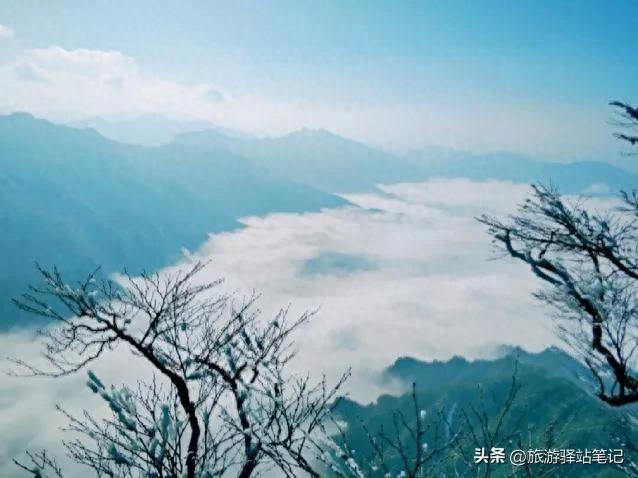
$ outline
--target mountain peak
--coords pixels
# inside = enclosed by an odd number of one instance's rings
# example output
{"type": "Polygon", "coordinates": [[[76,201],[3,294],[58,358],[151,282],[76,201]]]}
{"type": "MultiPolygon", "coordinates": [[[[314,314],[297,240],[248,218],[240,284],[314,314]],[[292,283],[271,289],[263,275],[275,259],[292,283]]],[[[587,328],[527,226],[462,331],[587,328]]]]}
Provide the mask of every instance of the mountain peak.
{"type": "Polygon", "coordinates": [[[23,124],[32,123],[47,124],[51,125],[53,124],[44,119],[38,118],[30,113],[26,112],[13,112],[6,114],[0,116],[0,122],[5,123],[23,124]]]}
{"type": "Polygon", "coordinates": [[[46,144],[49,142],[63,141],[68,138],[89,140],[93,142],[99,141],[108,142],[108,140],[100,135],[96,130],[88,128],[79,129],[60,124],[54,123],[46,119],[37,117],[28,112],[14,112],[9,114],[0,116],[0,136],[3,142],[7,144],[18,142],[24,146],[30,144],[35,147],[39,143],[46,144]]]}
{"type": "Polygon", "coordinates": [[[304,128],[294,131],[282,137],[281,139],[299,139],[326,140],[355,143],[356,141],[350,139],[342,136],[329,130],[321,128],[317,129],[309,128],[304,127],[304,128]]]}
{"type": "Polygon", "coordinates": [[[91,128],[97,131],[102,135],[112,140],[120,143],[147,146],[159,146],[176,142],[183,142],[181,136],[202,131],[208,133],[213,132],[235,139],[240,139],[249,137],[246,133],[218,126],[208,121],[202,120],[175,119],[155,114],[147,114],[128,118],[116,119],[97,117],[90,117],[68,125],[78,128],[91,128]]]}
{"type": "Polygon", "coordinates": [[[446,361],[422,361],[414,358],[404,357],[397,359],[394,364],[384,370],[380,376],[381,381],[396,380],[405,383],[417,383],[421,387],[427,387],[434,388],[458,381],[475,381],[480,374],[483,380],[490,380],[505,373],[513,373],[515,368],[514,363],[518,364],[519,374],[540,373],[548,377],[558,377],[577,383],[581,386],[590,387],[591,378],[586,367],[559,347],[549,347],[539,352],[530,352],[520,347],[514,346],[503,346],[499,357],[491,360],[479,359],[470,361],[462,357],[456,356],[446,361]]]}

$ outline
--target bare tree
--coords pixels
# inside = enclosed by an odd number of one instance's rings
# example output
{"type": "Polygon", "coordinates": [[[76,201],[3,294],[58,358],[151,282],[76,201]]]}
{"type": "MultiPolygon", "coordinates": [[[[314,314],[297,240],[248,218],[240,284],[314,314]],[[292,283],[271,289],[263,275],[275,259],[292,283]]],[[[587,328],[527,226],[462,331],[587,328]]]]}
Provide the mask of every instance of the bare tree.
{"type": "MultiPolygon", "coordinates": [[[[516,450],[527,452],[531,450],[550,450],[567,445],[557,443],[555,423],[551,421],[547,427],[539,433],[525,426],[527,417],[525,413],[516,412],[515,407],[522,386],[518,378],[518,362],[515,362],[510,384],[504,396],[500,399],[493,391],[489,392],[479,384],[478,399],[461,412],[461,426],[458,440],[455,444],[457,461],[454,465],[455,477],[477,477],[488,478],[492,476],[539,478],[558,476],[556,463],[532,463],[527,460],[514,464],[510,462],[509,470],[503,466],[508,460],[507,453],[516,450]],[[502,450],[502,461],[497,465],[490,452],[498,449],[502,450]],[[477,456],[483,456],[484,460],[476,460],[477,456]]],[[[566,428],[569,423],[562,423],[562,429],[566,428]]]]}
{"type": "MultiPolygon", "coordinates": [[[[420,407],[415,383],[409,398],[409,410],[398,408],[391,413],[391,426],[386,429],[382,426],[374,427],[361,419],[359,426],[363,431],[367,446],[363,449],[354,446],[352,435],[361,433],[349,430],[351,422],[343,423],[335,419],[332,440],[319,458],[331,469],[333,475],[342,478],[388,477],[414,478],[438,476],[447,477],[487,478],[497,476],[540,478],[559,475],[556,463],[518,463],[508,466],[508,452],[514,451],[550,450],[566,444],[557,442],[557,432],[554,422],[540,432],[524,426],[526,412],[515,409],[521,386],[518,380],[518,366],[516,362],[509,385],[502,394],[499,387],[487,389],[479,384],[477,397],[458,411],[455,404],[447,409],[440,408],[434,413],[428,413],[420,407]],[[494,460],[500,449],[501,461],[494,460]]],[[[355,440],[361,448],[361,438],[355,440]]]]}
{"type": "Polygon", "coordinates": [[[638,381],[632,369],[637,344],[637,299],[638,271],[637,238],[638,198],[635,194],[623,196],[624,206],[604,213],[589,212],[580,200],[570,201],[560,196],[555,188],[534,185],[532,197],[527,199],[516,214],[506,221],[484,216],[479,220],[486,225],[496,244],[513,257],[527,263],[533,272],[548,286],[536,293],[536,297],[554,306],[557,313],[559,333],[584,359],[598,380],[600,398],[612,405],[622,405],[638,401],[638,381]]]}
{"type": "MultiPolygon", "coordinates": [[[[520,385],[517,380],[517,373],[515,368],[509,389],[502,403],[498,402],[494,396],[491,397],[493,404],[497,406],[497,413],[490,413],[484,388],[479,385],[478,396],[478,405],[471,404],[468,409],[461,412],[463,427],[462,439],[456,443],[457,455],[464,464],[463,470],[469,470],[472,476],[490,477],[494,467],[492,462],[486,458],[484,463],[475,463],[473,455],[469,455],[468,451],[486,450],[489,452],[495,448],[502,447],[511,442],[517,435],[521,427],[522,416],[518,417],[514,425],[508,424],[514,403],[520,390],[520,385]]],[[[457,475],[465,475],[457,469],[457,475]]]]}
{"type": "Polygon", "coordinates": [[[26,454],[28,458],[27,464],[14,460],[16,465],[36,478],[52,477],[59,478],[64,478],[62,469],[54,458],[51,458],[46,451],[36,452],[31,452],[27,451],[26,454]]]}
{"type": "Polygon", "coordinates": [[[328,466],[334,476],[342,478],[357,478],[381,476],[387,477],[394,476],[409,478],[432,476],[440,463],[438,459],[447,460],[460,434],[451,430],[442,413],[437,413],[430,420],[426,411],[419,406],[416,384],[413,384],[410,396],[410,413],[405,413],[400,409],[393,410],[391,430],[387,430],[382,427],[373,431],[364,421],[360,424],[365,433],[371,453],[367,456],[362,456],[361,450],[356,450],[350,442],[347,427],[334,418],[332,437],[328,447],[319,455],[319,459],[328,466]],[[430,445],[425,437],[429,434],[431,441],[430,445]]]}
{"type": "MultiPolygon", "coordinates": [[[[320,476],[308,457],[308,449],[318,446],[316,437],[348,373],[330,388],[326,382],[312,383],[308,377],[289,377],[285,370],[295,355],[290,335],[313,316],[310,312],[292,320],[284,309],[271,320],[263,320],[255,304],[255,295],[237,304],[232,297],[212,293],[220,281],[197,283],[196,276],[205,266],[199,262],[187,271],[168,274],[144,274],[137,279],[126,274],[122,284],[97,279],[95,274],[74,286],[67,285],[59,272],[40,269],[44,282],[43,287],[34,287],[16,303],[24,310],[53,320],[58,324],[44,332],[46,365],[40,368],[21,360],[14,361],[30,375],[65,376],[86,368],[106,352],[122,345],[152,369],[152,381],[139,380],[136,389],[108,387],[89,369],[88,386],[108,403],[113,417],[99,420],[86,412],[79,418],[63,410],[70,422],[69,429],[80,437],[65,443],[68,454],[75,461],[92,469],[97,477],[209,477],[232,473],[241,478],[253,476],[259,467],[276,467],[286,476],[298,476],[299,472],[320,476]]],[[[43,468],[61,476],[63,471],[45,454],[30,454],[27,461],[17,464],[37,478],[43,475],[43,468]]]]}
{"type": "Polygon", "coordinates": [[[614,134],[620,140],[628,142],[632,146],[638,145],[638,108],[625,101],[613,101],[609,104],[617,109],[618,117],[614,123],[624,131],[614,134]]]}
{"type": "MultiPolygon", "coordinates": [[[[638,346],[638,221],[638,191],[621,192],[621,205],[601,212],[589,207],[583,200],[564,198],[555,187],[535,185],[531,196],[520,207],[517,213],[504,220],[483,215],[479,220],[486,225],[496,245],[507,254],[529,265],[534,274],[544,282],[545,286],[535,297],[553,306],[557,313],[559,334],[586,362],[598,382],[600,398],[611,405],[618,406],[638,402],[638,376],[635,371],[635,353],[638,346]]],[[[615,136],[633,145],[637,144],[638,110],[625,102],[615,101],[610,104],[619,109],[620,120],[616,123],[623,130],[615,136]]]]}

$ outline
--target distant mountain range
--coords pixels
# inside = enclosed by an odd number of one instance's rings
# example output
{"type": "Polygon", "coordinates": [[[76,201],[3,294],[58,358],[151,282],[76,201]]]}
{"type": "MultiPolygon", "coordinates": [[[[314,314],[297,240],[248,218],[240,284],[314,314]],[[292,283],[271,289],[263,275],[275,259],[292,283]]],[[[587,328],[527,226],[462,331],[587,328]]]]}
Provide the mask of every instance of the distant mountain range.
{"type": "MultiPolygon", "coordinates": [[[[541,162],[511,153],[480,155],[434,150],[398,156],[325,131],[303,130],[280,138],[258,139],[197,123],[182,125],[154,118],[140,122],[117,124],[95,119],[74,127],[58,125],[22,113],[0,117],[0,331],[33,324],[34,319],[17,311],[10,301],[38,279],[34,262],[47,266],[57,265],[70,279],[78,279],[100,265],[105,274],[126,268],[155,270],[177,259],[182,248],[195,248],[205,240],[208,234],[237,228],[239,217],[277,212],[307,212],[348,204],[338,193],[374,190],[379,183],[416,182],[436,178],[462,177],[480,181],[493,179],[527,183],[550,181],[566,193],[605,194],[638,186],[638,176],[605,162],[541,162]],[[120,141],[109,140],[95,129],[120,141]]],[[[585,367],[556,348],[535,355],[514,348],[501,359],[469,361],[457,357],[445,362],[424,362],[409,357],[399,359],[379,376],[381,381],[417,384],[420,406],[430,412],[442,409],[453,430],[461,426],[462,411],[479,406],[479,385],[485,391],[487,412],[493,420],[508,390],[516,364],[521,390],[504,427],[526,432],[531,446],[540,444],[544,433],[554,426],[560,448],[624,448],[629,455],[635,453],[637,440],[633,408],[613,409],[600,402],[593,394],[594,385],[585,367]]],[[[382,396],[368,406],[344,398],[335,410],[347,426],[350,443],[363,456],[370,452],[364,428],[391,427],[393,410],[411,414],[409,395],[382,396]]],[[[563,467],[560,477],[618,477],[618,471],[610,467],[563,467]]],[[[346,257],[330,255],[308,266],[307,274],[328,267],[350,267],[346,257]]]]}
{"type": "Polygon", "coordinates": [[[210,129],[209,123],[180,124],[154,117],[129,125],[94,119],[87,123],[122,139],[127,129],[136,142],[147,124],[150,144],[174,137],[172,142],[158,146],[123,144],[107,139],[92,128],[60,126],[22,113],[0,117],[0,264],[0,331],[28,321],[8,302],[36,278],[33,263],[55,264],[75,278],[100,265],[105,272],[161,267],[179,256],[181,248],[193,248],[205,241],[207,234],[236,228],[238,217],[276,212],[306,212],[347,204],[337,193],[372,190],[380,183],[413,182],[438,177],[466,177],[479,180],[498,179],[527,182],[552,180],[566,192],[604,192],[638,185],[638,177],[606,163],[593,162],[564,164],[538,162],[511,154],[480,156],[445,153],[397,156],[325,131],[303,130],[280,138],[258,139],[221,129],[210,129]]]}
{"type": "Polygon", "coordinates": [[[237,219],[248,215],[262,215],[273,211],[288,212],[312,211],[346,204],[343,199],[273,175],[223,149],[204,149],[176,143],[161,147],[149,148],[117,144],[89,129],[76,129],[52,124],[23,114],[0,117],[0,231],[0,330],[29,320],[10,303],[10,299],[25,291],[28,284],[36,280],[34,261],[49,266],[56,264],[74,280],[101,265],[105,272],[121,271],[125,267],[135,272],[143,268],[153,270],[168,264],[179,256],[181,248],[195,248],[211,233],[228,230],[238,226],[237,219]]]}
{"type": "Polygon", "coordinates": [[[553,183],[566,193],[606,194],[635,187],[637,175],[631,172],[631,161],[627,160],[627,170],[607,162],[577,161],[565,163],[534,160],[519,154],[504,152],[476,154],[433,147],[403,155],[392,154],[323,130],[303,129],[278,138],[256,138],[237,131],[219,127],[205,121],[178,121],[156,116],[143,116],[135,119],[119,121],[108,121],[101,118],[93,118],[71,124],[76,127],[91,127],[106,137],[120,142],[147,145],[167,144],[171,142],[194,145],[203,149],[223,148],[250,160],[277,175],[332,193],[372,189],[375,184],[424,180],[436,177],[463,177],[479,181],[492,179],[527,183],[538,182],[553,183]]]}
{"type": "Polygon", "coordinates": [[[76,128],[92,128],[103,136],[114,141],[125,144],[132,144],[144,146],[159,146],[171,143],[180,135],[190,132],[209,130],[218,132],[230,137],[246,138],[250,136],[228,128],[222,128],[206,121],[180,121],[156,115],[145,115],[137,117],[115,121],[97,117],[87,118],[83,120],[67,123],[67,125],[76,128]]]}
{"type": "MultiPolygon", "coordinates": [[[[521,388],[504,423],[503,437],[516,430],[524,436],[526,448],[544,448],[548,430],[552,429],[555,437],[554,448],[592,449],[597,448],[624,448],[626,460],[634,460],[636,456],[635,408],[612,408],[594,396],[595,387],[588,370],[573,358],[555,347],[535,354],[516,348],[500,359],[471,361],[458,357],[445,362],[425,362],[410,358],[401,358],[382,373],[381,380],[402,382],[406,387],[416,382],[419,405],[436,422],[438,409],[442,412],[453,434],[464,427],[463,410],[472,421],[475,417],[473,410],[486,413],[493,425],[509,391],[514,371],[521,388]]],[[[336,409],[337,417],[347,425],[349,444],[363,458],[371,451],[364,427],[376,432],[380,427],[393,434],[392,414],[398,409],[414,423],[414,412],[409,394],[399,396],[384,395],[368,405],[363,405],[346,398],[340,401],[336,409]]],[[[581,466],[562,466],[558,473],[549,476],[574,477],[606,477],[625,476],[610,466],[585,465],[581,466]]],[[[453,477],[454,462],[449,451],[443,454],[444,467],[453,477]]],[[[495,476],[511,476],[511,467],[494,468],[495,476]]],[[[436,447],[436,439],[433,435],[434,423],[430,422],[432,431],[427,437],[431,446],[436,447]]],[[[471,445],[462,454],[471,461],[474,451],[471,445]]],[[[510,450],[516,445],[503,440],[498,445],[510,450]]],[[[406,444],[411,440],[405,435],[406,444]]]]}
{"type": "Polygon", "coordinates": [[[370,190],[380,183],[415,182],[436,178],[449,178],[462,177],[478,181],[499,180],[527,183],[552,183],[565,193],[574,194],[580,193],[602,195],[633,188],[638,185],[638,175],[605,162],[581,161],[566,163],[537,161],[518,154],[503,152],[482,155],[441,150],[429,150],[403,155],[392,154],[323,130],[301,130],[282,137],[261,139],[247,138],[232,138],[215,131],[190,132],[179,136],[175,143],[197,145],[202,148],[222,147],[250,160],[256,165],[280,176],[326,192],[350,192],[370,190]]]}

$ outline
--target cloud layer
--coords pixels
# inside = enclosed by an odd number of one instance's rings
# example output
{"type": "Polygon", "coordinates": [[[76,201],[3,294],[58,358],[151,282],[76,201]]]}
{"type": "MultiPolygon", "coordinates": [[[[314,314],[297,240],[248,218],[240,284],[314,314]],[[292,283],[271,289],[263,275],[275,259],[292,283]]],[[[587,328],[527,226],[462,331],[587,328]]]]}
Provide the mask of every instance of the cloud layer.
{"type": "MultiPolygon", "coordinates": [[[[473,217],[483,212],[505,214],[527,193],[527,186],[496,182],[476,183],[464,180],[386,186],[378,193],[345,196],[356,206],[303,215],[272,215],[265,218],[248,218],[243,231],[213,236],[193,257],[211,261],[210,277],[227,277],[226,286],[241,291],[257,290],[264,293],[262,308],[270,313],[291,301],[296,311],[321,307],[320,314],[299,339],[301,369],[312,368],[319,356],[325,372],[334,377],[347,366],[353,366],[357,377],[363,380],[403,354],[426,359],[445,359],[457,354],[473,357],[489,355],[499,343],[518,344],[537,350],[553,340],[549,324],[528,296],[536,283],[526,269],[509,261],[493,261],[488,236],[473,217]],[[342,260],[310,273],[307,266],[327,256],[342,260]]],[[[371,392],[361,383],[353,383],[353,390],[371,392]]]]}
{"type": "MultiPolygon", "coordinates": [[[[296,337],[299,354],[294,366],[299,373],[326,374],[333,380],[350,365],[354,376],[347,388],[358,399],[371,400],[380,390],[375,382],[376,373],[400,356],[408,355],[423,359],[446,359],[458,353],[471,358],[490,356],[500,344],[517,344],[535,351],[555,342],[546,311],[532,301],[529,294],[537,285],[527,269],[508,260],[494,261],[488,237],[473,217],[480,213],[507,214],[528,190],[527,186],[500,182],[477,183],[465,180],[444,180],[417,184],[404,184],[381,187],[381,192],[346,196],[354,205],[309,214],[277,214],[243,219],[244,229],[215,235],[175,268],[197,259],[212,261],[201,280],[225,277],[224,290],[248,295],[253,289],[263,294],[260,305],[266,317],[291,303],[293,313],[320,307],[317,317],[296,337]]],[[[63,419],[53,409],[56,402],[76,412],[84,407],[103,410],[103,404],[84,387],[84,375],[59,381],[1,378],[0,435],[11,438],[0,453],[0,476],[11,476],[13,470],[7,459],[27,447],[49,445],[55,449],[63,419]]],[[[97,366],[98,373],[108,382],[132,380],[143,368],[125,354],[111,354],[97,366]]],[[[27,336],[0,335],[0,347],[6,355],[36,356],[38,347],[27,336]]]]}

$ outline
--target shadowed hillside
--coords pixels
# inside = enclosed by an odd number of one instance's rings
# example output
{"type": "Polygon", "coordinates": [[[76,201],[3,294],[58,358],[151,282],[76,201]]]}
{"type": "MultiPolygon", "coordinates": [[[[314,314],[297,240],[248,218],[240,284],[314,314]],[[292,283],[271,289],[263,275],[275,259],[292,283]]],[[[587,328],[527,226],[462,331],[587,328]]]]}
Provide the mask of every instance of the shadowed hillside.
{"type": "MultiPolygon", "coordinates": [[[[555,438],[555,448],[589,449],[600,448],[608,449],[624,448],[626,457],[635,456],[637,435],[633,424],[635,420],[633,408],[618,409],[606,405],[594,395],[595,388],[587,369],[577,361],[558,349],[550,348],[536,355],[515,348],[501,359],[471,361],[458,357],[445,362],[424,362],[410,358],[401,358],[383,372],[381,380],[402,382],[407,388],[411,382],[416,382],[419,404],[434,421],[437,411],[441,411],[450,424],[449,435],[468,428],[464,423],[463,410],[474,420],[474,410],[487,413],[492,424],[496,420],[510,388],[513,373],[517,366],[517,380],[522,386],[504,423],[504,435],[514,432],[520,432],[525,438],[524,445],[531,448],[543,448],[546,432],[552,428],[555,438]]],[[[361,457],[372,452],[364,428],[392,430],[392,413],[399,409],[408,417],[413,416],[410,394],[401,396],[382,395],[372,404],[363,405],[348,399],[341,400],[337,408],[338,416],[347,423],[349,443],[361,457]]],[[[566,477],[594,476],[599,477],[621,476],[619,471],[605,465],[562,466],[557,476],[566,477]]],[[[451,451],[446,451],[443,467],[451,473],[454,467],[451,451]]],[[[510,476],[511,468],[507,465],[494,468],[495,476],[510,476]]],[[[474,452],[472,446],[462,450],[463,457],[471,460],[474,452]]],[[[512,450],[516,443],[505,442],[498,445],[512,450]]],[[[435,447],[435,438],[431,433],[427,439],[435,447]]]]}
{"type": "Polygon", "coordinates": [[[171,144],[153,147],[120,144],[107,139],[91,129],[78,129],[55,125],[24,113],[0,117],[0,195],[5,206],[0,216],[0,227],[7,232],[0,237],[1,259],[5,266],[0,274],[0,329],[8,329],[22,319],[8,299],[22,292],[35,277],[33,262],[38,261],[46,266],[54,264],[75,277],[101,265],[106,273],[126,267],[135,272],[141,268],[155,269],[176,259],[182,248],[196,248],[209,234],[238,227],[237,218],[249,215],[263,215],[272,212],[306,212],[346,204],[333,193],[372,190],[379,183],[416,182],[436,177],[465,177],[476,180],[497,179],[523,182],[552,181],[565,191],[604,194],[638,182],[632,174],[604,163],[544,163],[509,154],[478,156],[449,153],[404,157],[393,155],[325,131],[303,130],[280,138],[260,139],[243,137],[214,130],[182,134],[171,144]]]}
{"type": "Polygon", "coordinates": [[[345,204],[342,199],[266,173],[222,148],[213,150],[174,144],[155,148],[126,146],[107,140],[92,130],[80,130],[51,124],[24,114],[0,117],[0,195],[3,206],[0,212],[0,261],[3,265],[0,275],[0,329],[6,329],[24,320],[9,301],[24,290],[36,278],[34,261],[49,266],[55,264],[72,277],[78,277],[99,266],[107,273],[127,267],[134,272],[141,268],[156,269],[176,259],[182,248],[194,248],[203,242],[209,233],[228,230],[238,226],[237,219],[243,216],[265,214],[275,211],[287,212],[308,211],[345,204]]]}

